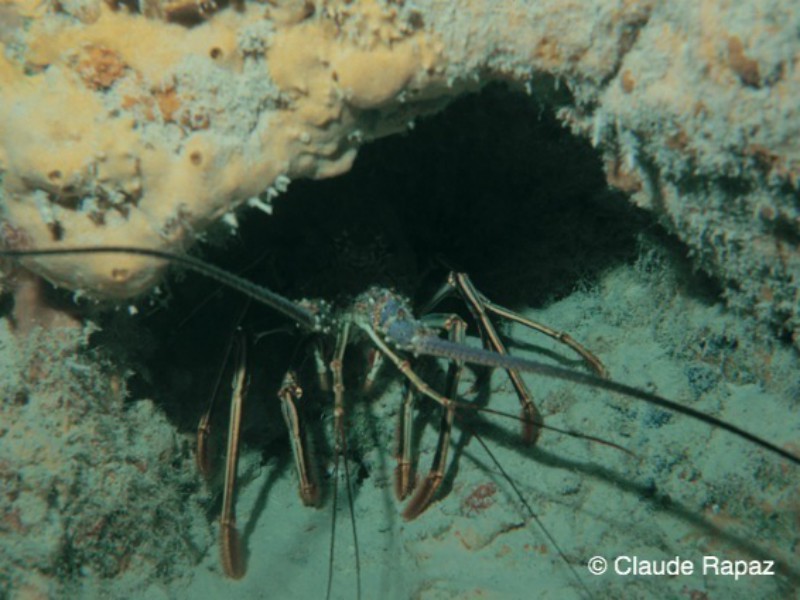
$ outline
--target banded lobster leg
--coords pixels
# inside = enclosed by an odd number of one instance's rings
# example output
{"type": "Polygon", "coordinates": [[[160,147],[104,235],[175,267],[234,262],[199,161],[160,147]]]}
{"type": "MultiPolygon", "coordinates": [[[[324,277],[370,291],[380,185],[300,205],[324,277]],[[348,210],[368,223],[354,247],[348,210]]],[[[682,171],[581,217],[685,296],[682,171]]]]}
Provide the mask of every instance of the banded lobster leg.
{"type": "MultiPolygon", "coordinates": [[[[446,297],[456,293],[466,304],[478,326],[481,338],[485,348],[501,355],[509,355],[508,351],[489,316],[490,313],[507,320],[518,323],[543,334],[567,346],[578,354],[592,371],[600,377],[607,378],[607,372],[601,361],[590,351],[565,332],[555,330],[492,302],[477,289],[467,274],[452,270],[448,275],[446,282],[429,303],[426,308],[431,309],[446,297]]],[[[532,395],[517,369],[509,368],[506,371],[513,385],[520,403],[523,441],[528,444],[534,444],[538,438],[543,422],[543,417],[533,402],[532,395]]]]}
{"type": "MultiPolygon", "coordinates": [[[[278,393],[285,422],[289,431],[291,447],[299,485],[299,494],[305,506],[317,506],[320,498],[319,488],[309,449],[307,437],[304,433],[298,410],[298,404],[303,394],[303,388],[298,384],[296,374],[291,370],[286,373],[278,393]]],[[[349,336],[349,323],[345,323],[338,331],[333,358],[326,368],[323,356],[324,350],[320,342],[314,346],[314,355],[320,391],[327,392],[332,389],[334,394],[334,440],[337,465],[340,456],[346,454],[346,434],[343,371],[343,359],[349,336]],[[328,377],[328,367],[333,379],[332,385],[328,377]]]]}
{"type": "Polygon", "coordinates": [[[311,460],[311,455],[307,446],[308,439],[303,430],[297,406],[303,394],[303,390],[298,383],[294,371],[290,370],[286,373],[277,395],[281,403],[282,412],[289,434],[295,468],[298,478],[299,494],[304,506],[318,506],[320,494],[316,471],[311,460]]]}
{"type": "MultiPolygon", "coordinates": [[[[384,357],[388,357],[401,371],[409,381],[409,388],[405,394],[398,424],[397,439],[397,465],[395,471],[395,492],[398,499],[402,500],[409,496],[417,486],[413,468],[412,450],[413,428],[413,411],[416,394],[420,392],[434,399],[441,407],[441,415],[436,449],[432,464],[428,474],[408,503],[402,515],[408,521],[420,515],[431,503],[441,485],[444,476],[456,406],[454,402],[463,366],[462,361],[451,361],[447,372],[444,395],[439,394],[427,385],[412,369],[409,363],[401,358],[379,340],[373,330],[366,330],[384,357]]],[[[456,315],[431,314],[423,318],[425,325],[432,328],[446,331],[451,342],[462,343],[465,337],[466,323],[456,315]]]]}
{"type": "Polygon", "coordinates": [[[247,387],[247,337],[240,327],[243,318],[250,304],[249,300],[243,304],[236,320],[235,332],[229,338],[223,355],[222,366],[218,372],[207,407],[198,424],[196,439],[196,463],[201,474],[207,480],[211,479],[213,470],[210,446],[212,429],[211,421],[218,398],[226,368],[233,356],[234,371],[231,383],[231,392],[223,490],[223,503],[220,519],[220,542],[221,562],[226,575],[234,579],[239,579],[244,576],[246,570],[245,559],[240,536],[236,526],[235,509],[236,487],[240,439],[242,409],[247,387]]]}
{"type": "MultiPolygon", "coordinates": [[[[320,343],[315,344],[314,353],[320,390],[324,392],[332,390],[334,395],[334,484],[332,501],[331,542],[327,598],[331,594],[333,579],[333,560],[336,535],[336,518],[338,499],[338,471],[340,463],[344,465],[347,498],[352,517],[353,496],[347,454],[345,390],[343,372],[344,356],[349,337],[350,323],[345,321],[338,329],[333,356],[328,366],[332,379],[332,385],[328,378],[328,370],[325,366],[323,357],[324,349],[320,343]]],[[[306,436],[301,423],[297,405],[303,393],[294,373],[291,369],[286,374],[278,394],[281,403],[282,411],[290,436],[293,457],[298,479],[300,496],[305,506],[315,506],[319,505],[320,495],[316,470],[313,466],[306,436]]],[[[355,519],[351,518],[352,533],[355,547],[357,598],[361,598],[360,560],[355,519]]]]}
{"type": "MultiPolygon", "coordinates": [[[[235,355],[235,370],[231,385],[232,389],[225,466],[222,509],[220,519],[220,537],[221,561],[225,575],[238,580],[245,575],[245,560],[240,536],[236,526],[235,509],[236,481],[238,462],[242,407],[246,390],[246,336],[238,330],[225,352],[225,363],[231,354],[235,355]]],[[[202,475],[209,477],[211,470],[209,451],[210,420],[216,396],[216,388],[220,385],[218,380],[208,408],[201,419],[197,435],[197,462],[202,475]]]]}

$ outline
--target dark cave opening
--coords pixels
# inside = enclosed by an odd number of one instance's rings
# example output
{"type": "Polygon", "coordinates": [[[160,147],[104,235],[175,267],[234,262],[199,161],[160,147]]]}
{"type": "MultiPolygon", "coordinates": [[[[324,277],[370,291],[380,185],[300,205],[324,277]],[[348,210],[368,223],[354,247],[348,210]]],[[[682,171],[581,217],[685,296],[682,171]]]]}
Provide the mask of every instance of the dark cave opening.
{"type": "MultiPolygon", "coordinates": [[[[528,96],[492,85],[480,94],[464,97],[440,114],[418,122],[413,131],[365,144],[351,172],[330,180],[292,182],[289,191],[274,201],[273,215],[247,208],[234,235],[220,225],[200,251],[204,259],[260,283],[290,298],[321,298],[344,301],[371,285],[388,286],[410,297],[418,307],[440,287],[449,267],[468,272],[481,291],[498,303],[517,308],[543,305],[591,284],[606,270],[637,257],[637,237],[643,230],[659,228],[647,214],[630,205],[622,194],[609,190],[596,152],[586,141],[576,138],[528,96]]],[[[180,429],[191,432],[204,409],[226,345],[246,302],[236,293],[188,273],[166,280],[167,308],[143,309],[138,321],[151,334],[150,352],[130,384],[133,397],[154,396],[180,429]]],[[[293,334],[285,319],[264,307],[249,306],[241,324],[254,337],[265,331],[275,332],[260,338],[254,361],[248,421],[280,421],[275,393],[286,370],[310,363],[303,336],[293,334]]],[[[255,425],[252,435],[264,437],[263,426],[255,425]]],[[[459,310],[455,303],[446,310],[459,310]]]]}

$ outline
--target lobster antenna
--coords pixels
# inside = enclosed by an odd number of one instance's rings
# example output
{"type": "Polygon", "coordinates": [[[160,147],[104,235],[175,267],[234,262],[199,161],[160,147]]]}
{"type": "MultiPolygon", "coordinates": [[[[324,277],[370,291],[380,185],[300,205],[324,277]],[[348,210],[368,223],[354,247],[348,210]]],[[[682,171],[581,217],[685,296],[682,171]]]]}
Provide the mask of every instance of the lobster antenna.
{"type": "Polygon", "coordinates": [[[178,264],[192,271],[202,275],[272,308],[293,320],[300,326],[312,331],[318,331],[322,328],[319,317],[313,312],[281,295],[253,282],[189,255],[181,255],[166,251],[139,247],[119,246],[89,246],[83,247],[19,250],[0,250],[0,256],[15,258],[92,254],[120,254],[152,257],[178,264]]]}
{"type": "Polygon", "coordinates": [[[545,525],[541,518],[533,509],[514,481],[490,448],[480,435],[471,427],[467,423],[465,425],[477,440],[513,491],[518,500],[524,507],[530,518],[534,520],[536,524],[564,562],[575,580],[586,594],[589,599],[594,597],[561,547],[558,543],[555,537],[545,525]]]}
{"type": "Polygon", "coordinates": [[[739,437],[747,440],[800,466],[800,457],[758,436],[713,416],[649,392],[624,384],[597,376],[518,357],[500,354],[451,342],[431,335],[432,336],[416,336],[411,343],[413,353],[460,361],[476,365],[498,368],[511,369],[538,374],[595,388],[599,388],[642,400],[648,403],[668,410],[686,415],[694,419],[725,430],[739,437]]]}

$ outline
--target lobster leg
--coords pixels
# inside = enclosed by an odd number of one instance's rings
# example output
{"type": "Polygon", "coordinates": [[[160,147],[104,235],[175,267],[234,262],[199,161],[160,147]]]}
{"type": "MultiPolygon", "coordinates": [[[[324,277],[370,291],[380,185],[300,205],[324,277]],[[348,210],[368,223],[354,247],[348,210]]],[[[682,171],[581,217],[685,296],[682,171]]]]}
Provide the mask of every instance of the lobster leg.
{"type": "Polygon", "coordinates": [[[297,402],[302,397],[303,391],[297,382],[294,372],[288,371],[285,376],[281,387],[278,393],[285,422],[289,431],[293,455],[299,483],[299,492],[301,499],[306,506],[316,506],[319,501],[319,488],[308,450],[305,443],[306,439],[303,433],[297,408],[297,402]]]}
{"type": "Polygon", "coordinates": [[[246,356],[244,334],[238,333],[236,343],[237,365],[232,384],[232,394],[226,457],[223,494],[223,502],[220,523],[221,560],[224,571],[230,578],[239,579],[245,575],[245,562],[241,540],[236,524],[234,505],[235,501],[235,489],[238,461],[242,406],[245,389],[246,371],[246,356]]]}
{"type": "MultiPolygon", "coordinates": [[[[417,481],[414,473],[412,457],[413,423],[413,411],[417,392],[413,386],[409,386],[404,398],[397,430],[397,466],[395,470],[395,494],[398,500],[404,500],[416,487],[417,481]]],[[[463,341],[467,324],[457,315],[448,315],[432,314],[423,317],[423,321],[427,326],[447,331],[451,341],[463,341]]],[[[451,361],[448,371],[445,389],[445,396],[449,398],[455,398],[461,373],[462,365],[451,361]]]]}

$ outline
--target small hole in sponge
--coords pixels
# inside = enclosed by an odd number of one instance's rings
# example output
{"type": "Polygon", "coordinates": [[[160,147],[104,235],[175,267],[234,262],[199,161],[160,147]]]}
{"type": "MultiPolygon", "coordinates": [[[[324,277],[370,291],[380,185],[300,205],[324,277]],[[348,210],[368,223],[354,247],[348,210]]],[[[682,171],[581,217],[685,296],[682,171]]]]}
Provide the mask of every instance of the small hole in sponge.
{"type": "Polygon", "coordinates": [[[215,60],[220,59],[223,55],[223,51],[221,48],[217,47],[212,47],[210,50],[209,54],[211,58],[215,60]]]}
{"type": "Polygon", "coordinates": [[[203,162],[203,158],[202,153],[198,151],[193,151],[189,156],[190,160],[193,165],[199,165],[203,162]]]}
{"type": "Polygon", "coordinates": [[[124,282],[128,280],[130,276],[128,269],[120,268],[114,268],[111,273],[111,277],[113,281],[118,282],[124,282]]]}
{"type": "Polygon", "coordinates": [[[50,181],[55,182],[60,181],[62,177],[62,173],[61,171],[56,169],[48,173],[48,177],[50,181]]]}

